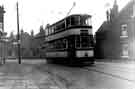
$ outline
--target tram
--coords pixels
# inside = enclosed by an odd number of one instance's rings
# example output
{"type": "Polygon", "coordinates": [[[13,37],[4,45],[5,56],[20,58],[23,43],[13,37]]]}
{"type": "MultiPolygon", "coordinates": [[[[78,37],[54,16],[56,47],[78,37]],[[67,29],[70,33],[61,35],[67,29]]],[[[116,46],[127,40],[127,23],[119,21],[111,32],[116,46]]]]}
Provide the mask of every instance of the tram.
{"type": "Polygon", "coordinates": [[[44,46],[45,52],[45,56],[48,62],[64,63],[68,63],[74,65],[78,64],[87,63],[85,62],[92,64],[94,63],[94,38],[92,32],[91,15],[83,14],[76,14],[68,16],[61,20],[51,25],[48,25],[45,30],[46,33],[44,46]]]}

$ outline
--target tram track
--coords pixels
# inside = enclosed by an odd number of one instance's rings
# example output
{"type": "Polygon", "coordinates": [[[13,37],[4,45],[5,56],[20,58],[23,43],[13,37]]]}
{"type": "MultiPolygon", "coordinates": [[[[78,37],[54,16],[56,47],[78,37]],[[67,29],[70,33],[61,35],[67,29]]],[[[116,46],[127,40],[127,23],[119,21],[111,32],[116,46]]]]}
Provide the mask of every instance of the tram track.
{"type": "Polygon", "coordinates": [[[135,80],[133,80],[123,77],[119,75],[114,74],[105,72],[97,69],[91,68],[83,68],[84,70],[91,71],[103,74],[109,76],[114,77],[112,78],[117,78],[123,80],[125,80],[129,82],[135,83],[135,80]]]}
{"type": "MultiPolygon", "coordinates": [[[[132,70],[128,68],[126,70],[125,67],[123,71],[123,67],[118,67],[120,68],[113,66],[111,66],[111,70],[116,71],[130,73],[128,72],[133,73],[134,73],[134,71],[130,71],[128,70],[132,70]]],[[[102,66],[95,66],[98,68],[104,69],[106,67],[102,66]]],[[[134,69],[133,68],[133,70],[134,70],[134,69]]]]}

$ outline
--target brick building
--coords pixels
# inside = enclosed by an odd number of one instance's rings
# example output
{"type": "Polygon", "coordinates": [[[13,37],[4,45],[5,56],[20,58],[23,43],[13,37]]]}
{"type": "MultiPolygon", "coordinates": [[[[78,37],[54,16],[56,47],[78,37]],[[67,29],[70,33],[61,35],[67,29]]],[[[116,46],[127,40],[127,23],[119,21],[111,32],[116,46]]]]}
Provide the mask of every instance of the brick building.
{"type": "Polygon", "coordinates": [[[130,0],[126,6],[121,10],[118,13],[118,8],[117,1],[115,0],[113,7],[110,11],[107,11],[107,21],[104,21],[103,23],[96,33],[96,51],[95,53],[97,58],[104,59],[121,59],[125,60],[129,59],[130,60],[135,59],[135,25],[135,2],[134,0],[130,0]]]}
{"type": "MultiPolygon", "coordinates": [[[[32,55],[31,45],[32,41],[31,42],[32,36],[28,34],[29,33],[22,31],[24,30],[21,30],[20,35],[20,44],[21,42],[20,46],[20,50],[21,56],[22,58],[31,57],[32,55]]],[[[8,48],[7,46],[8,52],[8,57],[11,58],[17,58],[18,56],[18,50],[17,39],[17,35],[14,35],[12,31],[10,35],[8,38],[8,48]]]]}
{"type": "MultiPolygon", "coordinates": [[[[33,30],[32,30],[31,34],[27,34],[29,33],[22,31],[24,30],[21,30],[20,35],[20,42],[21,42],[20,46],[21,50],[20,48],[21,54],[21,58],[37,58],[41,57],[41,51],[40,53],[42,44],[44,42],[45,36],[45,32],[43,27],[41,26],[39,30],[40,30],[35,36],[33,30]]],[[[17,58],[18,54],[18,50],[17,39],[17,35],[14,35],[12,31],[10,35],[8,38],[8,43],[7,50],[9,59],[10,58],[17,58]]]]}
{"type": "Polygon", "coordinates": [[[45,38],[45,28],[44,30],[43,26],[40,26],[40,27],[39,31],[40,29],[39,33],[36,34],[33,38],[31,44],[32,42],[31,47],[33,56],[39,57],[43,57],[44,55],[44,51],[42,50],[42,46],[44,42],[45,38]]]}

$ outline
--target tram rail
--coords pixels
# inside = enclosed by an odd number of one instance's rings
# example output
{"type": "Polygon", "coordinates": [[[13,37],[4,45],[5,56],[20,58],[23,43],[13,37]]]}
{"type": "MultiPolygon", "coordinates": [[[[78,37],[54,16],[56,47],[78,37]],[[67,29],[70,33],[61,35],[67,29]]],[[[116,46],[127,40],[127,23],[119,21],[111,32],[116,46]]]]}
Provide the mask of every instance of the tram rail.
{"type": "Polygon", "coordinates": [[[109,76],[114,77],[112,78],[117,78],[123,80],[125,80],[129,82],[135,83],[135,80],[133,80],[123,77],[119,75],[114,75],[116,74],[109,73],[102,71],[92,68],[93,69],[89,68],[86,67],[82,69],[84,70],[91,71],[103,74],[109,76]]]}

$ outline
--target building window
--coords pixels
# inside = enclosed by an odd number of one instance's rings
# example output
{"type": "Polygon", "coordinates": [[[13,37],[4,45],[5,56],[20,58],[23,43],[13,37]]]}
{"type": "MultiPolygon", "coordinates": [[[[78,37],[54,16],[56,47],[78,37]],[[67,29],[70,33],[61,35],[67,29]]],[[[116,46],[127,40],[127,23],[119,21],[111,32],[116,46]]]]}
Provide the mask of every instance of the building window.
{"type": "Polygon", "coordinates": [[[0,21],[0,30],[2,33],[2,23],[0,21]]]}
{"type": "Polygon", "coordinates": [[[122,49],[121,56],[123,58],[128,58],[129,57],[128,44],[127,43],[123,43],[122,45],[122,49]]]}
{"type": "Polygon", "coordinates": [[[127,24],[123,24],[122,26],[121,24],[121,33],[120,38],[127,38],[128,36],[127,24]]]}
{"type": "Polygon", "coordinates": [[[135,3],[133,6],[133,11],[131,12],[133,12],[131,17],[134,18],[135,16],[135,3]]]}

